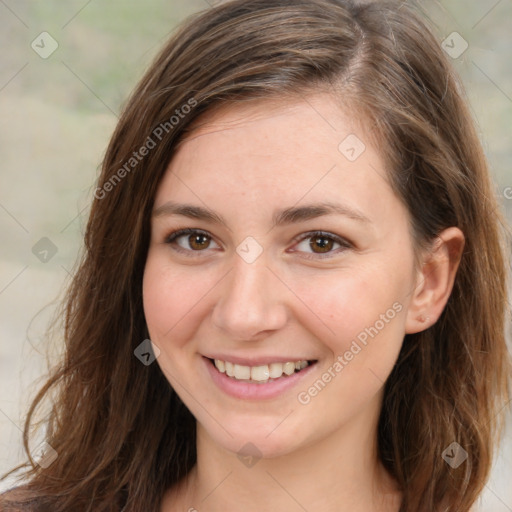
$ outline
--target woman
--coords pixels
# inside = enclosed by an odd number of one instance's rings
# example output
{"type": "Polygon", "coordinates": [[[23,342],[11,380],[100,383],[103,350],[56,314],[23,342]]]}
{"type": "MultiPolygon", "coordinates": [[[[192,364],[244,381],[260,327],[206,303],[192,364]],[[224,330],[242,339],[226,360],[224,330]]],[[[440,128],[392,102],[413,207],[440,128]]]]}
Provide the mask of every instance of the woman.
{"type": "Polygon", "coordinates": [[[509,358],[504,339],[506,303],[505,258],[500,231],[501,221],[484,156],[454,73],[434,37],[410,7],[380,1],[365,5],[339,0],[237,0],[212,8],[185,24],[167,43],[129,100],[111,141],[96,190],[85,239],[86,252],[67,299],[64,362],[34,400],[26,426],[26,450],[31,415],[44,398],[58,390],[48,422],[46,455],[28,471],[26,484],[5,497],[5,510],[184,511],[246,510],[469,511],[488,478],[500,410],[508,399],[509,358]]]}

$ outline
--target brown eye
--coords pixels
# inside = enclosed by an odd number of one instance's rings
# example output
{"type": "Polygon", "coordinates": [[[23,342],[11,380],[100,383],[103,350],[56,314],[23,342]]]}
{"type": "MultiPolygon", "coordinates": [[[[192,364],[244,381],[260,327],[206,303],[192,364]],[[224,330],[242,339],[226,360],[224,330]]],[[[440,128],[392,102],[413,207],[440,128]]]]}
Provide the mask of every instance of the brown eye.
{"type": "Polygon", "coordinates": [[[210,238],[203,234],[191,234],[193,235],[189,235],[188,239],[190,247],[195,250],[199,250],[207,248],[210,244],[210,238]]]}
{"type": "Polygon", "coordinates": [[[174,232],[166,237],[165,242],[173,247],[174,250],[183,253],[188,253],[192,256],[195,253],[204,252],[205,249],[209,249],[213,240],[211,236],[204,232],[190,228],[186,228],[174,232]]]}
{"type": "Polygon", "coordinates": [[[314,252],[320,253],[324,253],[328,252],[332,250],[335,241],[328,237],[324,236],[312,236],[309,243],[311,248],[314,252]],[[320,250],[315,250],[317,248],[320,250]]]}
{"type": "Polygon", "coordinates": [[[311,232],[301,235],[293,252],[299,252],[304,257],[308,259],[319,259],[332,257],[340,254],[345,251],[354,247],[352,243],[341,237],[332,233],[324,232],[318,231],[320,232],[311,232]]]}

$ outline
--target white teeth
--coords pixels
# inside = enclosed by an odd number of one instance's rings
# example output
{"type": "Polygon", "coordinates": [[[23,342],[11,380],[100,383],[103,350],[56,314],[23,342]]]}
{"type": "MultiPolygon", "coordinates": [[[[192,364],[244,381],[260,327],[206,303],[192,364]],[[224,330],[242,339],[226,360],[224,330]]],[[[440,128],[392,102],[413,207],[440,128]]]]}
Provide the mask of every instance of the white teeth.
{"type": "Polygon", "coordinates": [[[234,377],[238,380],[246,380],[250,379],[251,375],[251,368],[247,366],[244,366],[236,364],[234,366],[234,377]]]}
{"type": "Polygon", "coordinates": [[[250,375],[252,380],[259,381],[259,382],[268,380],[270,375],[268,365],[264,365],[262,366],[252,367],[250,370],[250,375]]]}
{"type": "Polygon", "coordinates": [[[295,371],[295,363],[291,362],[286,362],[283,366],[283,370],[286,375],[290,375],[294,373],[295,371]]]}
{"type": "Polygon", "coordinates": [[[224,373],[237,380],[252,381],[260,383],[264,383],[274,379],[278,379],[284,375],[289,376],[296,372],[307,367],[310,364],[305,360],[301,360],[293,362],[279,363],[272,363],[268,365],[262,365],[253,367],[235,364],[228,361],[224,361],[215,359],[214,363],[219,372],[224,373]]]}
{"type": "Polygon", "coordinates": [[[225,370],[227,375],[231,377],[234,377],[234,365],[231,363],[227,361],[225,363],[225,370]]]}
{"type": "Polygon", "coordinates": [[[282,363],[271,363],[269,366],[269,374],[270,378],[280,378],[283,372],[283,367],[282,363]]]}

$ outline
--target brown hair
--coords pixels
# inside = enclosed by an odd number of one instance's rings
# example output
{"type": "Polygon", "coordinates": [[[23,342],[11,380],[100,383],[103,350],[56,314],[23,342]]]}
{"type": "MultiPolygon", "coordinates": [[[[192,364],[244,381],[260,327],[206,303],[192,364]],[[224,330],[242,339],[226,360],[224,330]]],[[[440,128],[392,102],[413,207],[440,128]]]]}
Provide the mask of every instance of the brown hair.
{"type": "Polygon", "coordinates": [[[346,0],[235,0],[208,10],[184,25],[166,44],[128,101],[108,148],[85,235],[85,252],[70,289],[65,310],[65,358],[35,399],[26,420],[24,440],[28,457],[31,417],[52,391],[59,390],[48,417],[47,440],[59,456],[46,470],[34,463],[28,468],[26,490],[39,499],[40,509],[55,512],[71,510],[118,511],[157,510],[164,492],[195,465],[195,421],[166,380],[157,364],[143,366],[133,351],[148,335],[142,308],[142,279],[150,232],[150,215],[157,186],[181,138],[202,113],[228,103],[330,88],[340,102],[362,113],[386,160],[390,180],[399,197],[407,205],[417,247],[425,246],[446,227],[458,226],[465,234],[465,247],[451,297],[439,321],[425,332],[406,336],[397,362],[387,382],[378,430],[379,457],[403,491],[402,511],[467,511],[479,495],[489,474],[500,409],[509,398],[510,362],[504,335],[507,301],[505,259],[500,230],[501,219],[491,185],[487,165],[457,78],[436,40],[418,14],[404,3],[378,2],[362,4],[346,0]],[[467,462],[455,469],[444,462],[442,452],[455,440],[468,452],[467,462]],[[140,160],[133,153],[153,141],[154,145],[140,160]]]}

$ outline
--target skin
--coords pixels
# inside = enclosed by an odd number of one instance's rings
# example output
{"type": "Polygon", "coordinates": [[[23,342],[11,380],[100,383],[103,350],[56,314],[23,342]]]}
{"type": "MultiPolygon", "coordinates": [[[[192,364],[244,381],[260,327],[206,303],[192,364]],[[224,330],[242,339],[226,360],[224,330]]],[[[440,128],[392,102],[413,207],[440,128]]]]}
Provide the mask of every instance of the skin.
{"type": "Polygon", "coordinates": [[[304,100],[254,102],[212,113],[180,146],[168,168],[155,197],[155,213],[170,201],[207,207],[223,217],[227,225],[164,213],[153,216],[151,239],[144,276],[144,310],[152,342],[159,350],[158,365],[197,420],[198,463],[183,482],[166,493],[161,512],[246,510],[399,511],[400,492],[377,458],[376,434],[384,384],[397,358],[405,334],[424,330],[437,321],[450,294],[463,243],[463,234],[456,228],[447,229],[416,266],[408,212],[387,181],[383,160],[354,116],[344,113],[328,94],[316,94],[304,100]],[[277,356],[292,360],[318,360],[312,372],[293,388],[269,400],[243,400],[226,395],[213,383],[202,358],[213,351],[242,357],[277,356]],[[395,316],[305,405],[296,396],[307,391],[366,328],[373,325],[395,304],[395,316]],[[366,221],[335,213],[280,226],[272,226],[273,211],[325,201],[341,204],[365,217],[366,221]],[[354,162],[348,160],[337,147],[350,134],[356,134],[367,148],[354,162]],[[180,228],[196,228],[209,234],[197,248],[186,234],[172,244],[165,242],[168,235],[180,228]],[[250,264],[235,251],[249,235],[259,243],[263,253],[250,264]],[[348,240],[348,247],[326,239],[330,252],[324,253],[309,232],[320,230],[348,240]],[[256,446],[262,458],[249,468],[236,454],[249,442],[256,446]]]}

